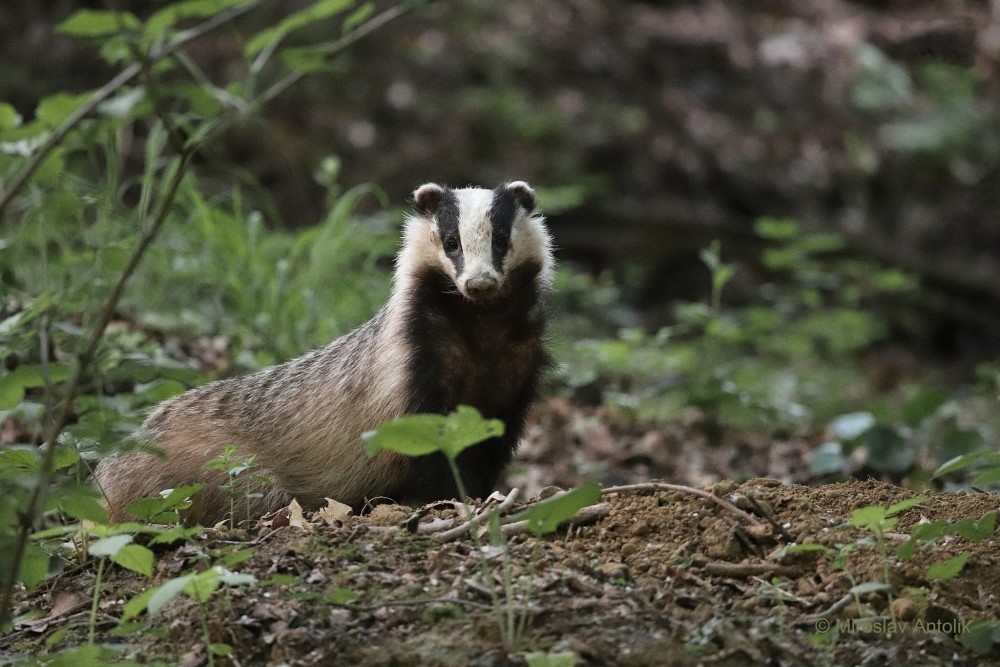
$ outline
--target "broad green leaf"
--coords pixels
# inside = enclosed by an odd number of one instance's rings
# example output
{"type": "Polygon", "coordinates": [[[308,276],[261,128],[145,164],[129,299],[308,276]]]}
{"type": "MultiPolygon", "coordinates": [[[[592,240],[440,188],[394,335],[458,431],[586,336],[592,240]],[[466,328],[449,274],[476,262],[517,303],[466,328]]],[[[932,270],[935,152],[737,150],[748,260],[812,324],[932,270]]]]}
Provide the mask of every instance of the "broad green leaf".
{"type": "Polygon", "coordinates": [[[185,509],[189,504],[189,498],[204,487],[203,483],[190,484],[170,490],[164,497],[140,498],[126,505],[125,512],[145,521],[164,523],[176,523],[177,517],[172,513],[178,509],[185,509]]]}
{"type": "Polygon", "coordinates": [[[22,471],[27,470],[33,471],[38,469],[38,461],[37,448],[25,446],[12,446],[0,450],[0,475],[8,469],[18,470],[22,471]]]}
{"type": "Polygon", "coordinates": [[[342,25],[342,32],[347,33],[357,26],[361,24],[371,16],[374,11],[375,7],[373,2],[365,2],[352,12],[344,21],[342,25]]]}
{"type": "Polygon", "coordinates": [[[601,494],[600,487],[592,482],[587,482],[565,493],[553,496],[534,505],[522,514],[517,515],[518,519],[528,520],[530,530],[539,535],[554,531],[559,525],[571,518],[582,508],[592,505],[600,500],[601,494]]]}
{"type": "Polygon", "coordinates": [[[148,577],[152,575],[152,569],[154,558],[153,552],[147,548],[140,545],[132,544],[127,544],[111,556],[111,560],[121,566],[132,571],[142,574],[148,577]]]}
{"type": "Polygon", "coordinates": [[[71,517],[78,520],[88,520],[97,523],[106,523],[108,516],[106,510],[97,499],[89,495],[76,494],[70,497],[60,499],[60,508],[71,517]]]}
{"type": "Polygon", "coordinates": [[[982,516],[979,520],[969,518],[963,519],[956,524],[955,531],[963,537],[973,542],[977,542],[992,536],[996,527],[997,514],[994,510],[982,516]]]}
{"type": "Polygon", "coordinates": [[[14,370],[0,378],[0,410],[10,409],[16,406],[23,400],[26,389],[46,386],[46,375],[50,384],[55,384],[66,381],[72,374],[72,367],[65,363],[51,363],[46,367],[40,364],[29,364],[20,366],[14,370]]]}
{"type": "Polygon", "coordinates": [[[890,506],[886,511],[886,516],[893,516],[901,512],[924,503],[929,499],[923,496],[919,496],[913,498],[905,499],[890,506]]]}
{"type": "Polygon", "coordinates": [[[929,567],[925,576],[928,581],[937,581],[950,579],[960,573],[969,557],[969,552],[963,552],[953,557],[941,562],[935,563],[929,567]]]}
{"type": "Polygon", "coordinates": [[[117,33],[124,29],[135,29],[141,26],[139,20],[129,12],[120,12],[84,9],[80,9],[57,26],[56,30],[61,34],[80,37],[99,37],[117,33]]]}
{"type": "Polygon", "coordinates": [[[166,29],[183,19],[196,18],[203,19],[217,14],[225,10],[245,2],[247,0],[189,0],[181,2],[176,2],[152,14],[146,21],[144,32],[148,38],[155,40],[164,38],[166,29]]]}
{"type": "Polygon", "coordinates": [[[175,526],[162,531],[150,541],[150,544],[170,544],[177,541],[187,540],[198,534],[203,529],[199,526],[193,526],[189,527],[181,526],[175,526]]]}
{"type": "Polygon", "coordinates": [[[980,655],[985,655],[994,650],[995,645],[1000,644],[1000,620],[976,620],[971,622],[965,631],[961,634],[960,639],[963,646],[980,655]]]}
{"type": "Polygon", "coordinates": [[[942,464],[932,475],[932,479],[960,470],[967,468],[978,463],[1000,464],[1000,454],[986,451],[980,451],[956,457],[942,464]]]}
{"type": "Polygon", "coordinates": [[[354,591],[350,589],[342,587],[338,587],[329,594],[327,599],[331,603],[337,605],[343,605],[351,603],[358,598],[358,594],[354,591]]]}
{"type": "Polygon", "coordinates": [[[24,552],[18,573],[18,578],[28,590],[33,589],[47,576],[50,557],[48,553],[36,544],[29,543],[26,547],[24,552]]]}
{"type": "Polygon", "coordinates": [[[852,440],[860,436],[869,429],[875,425],[875,418],[873,414],[869,412],[864,411],[842,414],[830,421],[830,427],[835,437],[841,440],[852,440]]]}
{"type": "Polygon", "coordinates": [[[293,31],[322,19],[332,16],[352,5],[352,0],[320,0],[309,7],[286,17],[276,26],[260,32],[247,43],[244,49],[245,56],[252,57],[271,45],[281,41],[286,36],[293,31]]]}
{"type": "Polygon", "coordinates": [[[904,439],[895,429],[886,426],[876,425],[865,432],[862,438],[868,452],[869,463],[878,470],[889,472],[903,472],[911,466],[915,457],[915,447],[904,439]]]}
{"type": "Polygon", "coordinates": [[[975,487],[980,487],[992,485],[1000,482],[1000,466],[992,468],[990,468],[984,471],[974,478],[971,485],[975,487]]]}
{"type": "Polygon", "coordinates": [[[491,437],[503,435],[503,423],[496,419],[484,420],[477,409],[467,406],[459,406],[456,412],[449,415],[425,414],[409,415],[386,422],[374,431],[364,434],[363,439],[365,450],[372,457],[381,449],[387,449],[409,456],[422,456],[439,450],[450,458],[455,458],[464,449],[491,437]]]}
{"type": "Polygon", "coordinates": [[[853,527],[864,527],[876,529],[884,525],[888,517],[885,507],[880,506],[868,506],[856,509],[852,513],[849,522],[853,527]]]}
{"type": "Polygon", "coordinates": [[[201,602],[206,602],[221,584],[220,573],[217,568],[213,568],[200,573],[192,578],[184,588],[184,593],[201,602]]]}
{"type": "Polygon", "coordinates": [[[119,534],[95,541],[90,544],[87,552],[94,557],[104,557],[113,556],[118,553],[121,549],[133,541],[133,536],[128,534],[119,534]]]}
{"type": "Polygon", "coordinates": [[[504,423],[497,419],[485,420],[476,408],[460,404],[455,412],[446,417],[444,426],[445,430],[442,450],[446,456],[454,458],[465,449],[493,437],[500,437],[504,431],[504,423]]]}
{"type": "Polygon", "coordinates": [[[761,218],[754,223],[754,230],[757,235],[763,238],[771,240],[789,240],[795,238],[799,233],[799,225],[795,221],[787,219],[761,218]]]}
{"type": "Polygon", "coordinates": [[[429,454],[440,450],[444,416],[439,415],[423,414],[405,416],[383,423],[374,431],[367,432],[362,436],[365,449],[369,456],[373,456],[383,448],[408,456],[419,456],[429,454]]]}
{"type": "Polygon", "coordinates": [[[903,408],[903,419],[911,426],[917,426],[926,419],[935,413],[939,407],[947,401],[947,396],[941,392],[931,389],[925,389],[918,392],[907,401],[903,408]]]}
{"type": "Polygon", "coordinates": [[[155,590],[146,601],[146,608],[150,615],[155,615],[171,600],[184,591],[190,581],[194,579],[196,575],[190,574],[174,578],[168,580],[158,587],[155,590]]]}
{"type": "Polygon", "coordinates": [[[0,103],[0,130],[14,128],[19,126],[21,122],[21,118],[14,107],[7,103],[0,103]]]}
{"type": "Polygon", "coordinates": [[[147,605],[152,597],[159,589],[159,587],[152,587],[147,589],[137,596],[132,598],[124,605],[122,615],[119,621],[120,624],[138,615],[147,609],[147,605]]]}
{"type": "Polygon", "coordinates": [[[223,568],[216,568],[220,571],[219,579],[221,583],[227,586],[233,586],[252,585],[257,583],[258,579],[253,574],[232,572],[223,568]]]}
{"type": "Polygon", "coordinates": [[[829,441],[821,444],[810,452],[809,463],[810,472],[816,476],[843,473],[847,467],[848,461],[843,452],[843,445],[837,441],[829,441]]]}

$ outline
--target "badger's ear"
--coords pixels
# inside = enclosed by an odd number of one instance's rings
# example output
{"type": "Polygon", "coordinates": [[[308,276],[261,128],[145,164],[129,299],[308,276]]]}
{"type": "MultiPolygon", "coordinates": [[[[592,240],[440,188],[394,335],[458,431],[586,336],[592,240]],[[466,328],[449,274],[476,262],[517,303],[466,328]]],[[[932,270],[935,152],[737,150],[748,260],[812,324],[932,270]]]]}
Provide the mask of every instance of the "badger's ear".
{"type": "Polygon", "coordinates": [[[525,210],[530,213],[536,210],[536,202],[534,192],[530,186],[525,181],[514,181],[506,184],[505,189],[509,191],[513,196],[516,202],[525,210]]]}
{"type": "Polygon", "coordinates": [[[437,210],[444,194],[444,188],[437,184],[433,183],[427,183],[417,188],[413,194],[414,208],[418,214],[428,216],[433,215],[437,210]]]}

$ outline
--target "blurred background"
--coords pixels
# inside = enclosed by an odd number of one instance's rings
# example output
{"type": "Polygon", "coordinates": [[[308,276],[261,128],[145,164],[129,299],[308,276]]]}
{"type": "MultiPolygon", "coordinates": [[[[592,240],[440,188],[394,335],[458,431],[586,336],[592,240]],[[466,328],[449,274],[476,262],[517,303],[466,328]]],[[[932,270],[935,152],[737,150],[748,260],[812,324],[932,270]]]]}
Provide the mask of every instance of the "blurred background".
{"type": "MultiPolygon", "coordinates": [[[[419,3],[323,62],[284,59],[283,66],[303,75],[279,95],[225,126],[199,153],[170,220],[126,291],[72,434],[82,451],[104,452],[135,425],[148,405],[199,381],[264,366],[320,344],[369,318],[385,298],[405,204],[414,187],[426,181],[489,186],[519,178],[534,185],[555,237],[561,267],[553,299],[553,346],[559,363],[509,481],[524,486],[661,477],[693,483],[760,474],[800,482],[871,476],[919,484],[995,484],[980,466],[997,448],[1000,356],[1000,1],[841,0],[641,2],[476,0],[419,3]],[[966,468],[930,480],[935,468],[957,456],[968,456],[966,468]]],[[[67,352],[134,241],[133,216],[143,201],[156,113],[116,96],[127,108],[69,138],[61,159],[6,209],[0,255],[6,338],[0,345],[7,373],[37,362],[38,330],[31,308],[43,294],[56,303],[53,355],[67,352]]],[[[4,123],[2,172],[8,184],[25,159],[45,100],[83,93],[107,83],[129,60],[105,33],[72,36],[56,27],[80,9],[127,12],[141,23],[166,3],[48,1],[0,4],[0,98],[17,120],[4,123]]],[[[181,58],[153,78],[170,110],[195,122],[226,111],[225,93],[247,99],[280,77],[280,67],[254,69],[250,38],[312,2],[261,2],[255,10],[188,44],[181,58]]],[[[282,45],[293,49],[333,39],[394,5],[380,1],[329,14],[289,31],[282,45]]],[[[0,411],[3,443],[28,442],[35,436],[40,390],[25,384],[25,399],[0,411]]]]}

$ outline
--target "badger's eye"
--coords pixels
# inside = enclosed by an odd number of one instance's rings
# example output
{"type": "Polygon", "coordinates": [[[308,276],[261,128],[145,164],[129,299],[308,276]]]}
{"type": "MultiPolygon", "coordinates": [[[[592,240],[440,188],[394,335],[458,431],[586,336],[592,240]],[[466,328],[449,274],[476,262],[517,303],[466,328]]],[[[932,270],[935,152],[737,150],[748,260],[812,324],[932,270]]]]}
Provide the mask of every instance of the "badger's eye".
{"type": "Polygon", "coordinates": [[[449,253],[454,252],[459,249],[459,239],[455,236],[451,236],[446,238],[443,243],[445,251],[449,253]]]}

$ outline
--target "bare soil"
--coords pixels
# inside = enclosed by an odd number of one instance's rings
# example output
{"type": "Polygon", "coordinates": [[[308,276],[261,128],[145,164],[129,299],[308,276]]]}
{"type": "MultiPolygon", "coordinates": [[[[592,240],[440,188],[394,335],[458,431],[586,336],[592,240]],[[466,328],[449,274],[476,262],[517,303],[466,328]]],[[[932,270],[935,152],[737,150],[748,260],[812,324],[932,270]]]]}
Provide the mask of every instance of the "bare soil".
{"type": "MultiPolygon", "coordinates": [[[[207,529],[193,541],[158,553],[154,583],[228,559],[229,569],[257,577],[259,584],[220,589],[202,609],[190,598],[178,597],[154,616],[126,628],[117,625],[124,603],[149,585],[142,577],[116,568],[105,573],[98,608],[96,642],[115,646],[123,658],[142,663],[207,665],[204,636],[232,647],[232,655],[215,663],[242,665],[519,665],[531,651],[573,652],[579,665],[899,664],[942,665],[991,664],[997,656],[976,655],[955,637],[975,619],[1000,619],[1000,572],[996,535],[975,543],[954,535],[923,546],[905,563],[894,554],[917,522],[977,518],[1000,509],[997,494],[920,493],[876,480],[840,482],[812,487],[758,477],[740,483],[724,479],[703,487],[749,514],[750,518],[690,493],[634,490],[603,494],[611,509],[595,523],[565,527],[543,538],[518,533],[496,547],[484,531],[480,548],[469,535],[445,543],[415,526],[455,518],[461,511],[453,502],[424,507],[418,522],[414,509],[382,504],[368,514],[326,522],[317,517],[299,528],[273,519],[243,530],[207,529]],[[921,494],[927,500],[898,514],[899,523],[883,536],[848,524],[853,509],[871,505],[888,506],[921,494]],[[506,646],[500,628],[506,616],[491,604],[490,587],[504,597],[506,561],[515,622],[526,613],[526,624],[506,646]],[[964,552],[969,556],[959,575],[932,583],[926,577],[928,566],[964,552]],[[810,542],[830,549],[787,554],[786,546],[810,542]],[[889,584],[892,591],[849,593],[857,584],[889,584]]],[[[538,413],[511,481],[529,489],[544,482],[575,477],[572,447],[579,448],[578,468],[588,468],[586,458],[622,459],[600,475],[606,482],[631,481],[674,460],[691,477],[711,478],[713,460],[730,460],[740,450],[753,466],[776,460],[764,450],[790,445],[733,433],[718,446],[687,444],[692,453],[666,455],[674,428],[623,424],[608,414],[550,401],[538,413]],[[545,464],[547,443],[561,440],[564,455],[545,464]],[[653,453],[643,458],[624,454],[638,447],[653,453]]],[[[0,652],[10,664],[86,641],[94,567],[72,567],[39,590],[21,597],[19,627],[0,641],[0,652]]]]}

